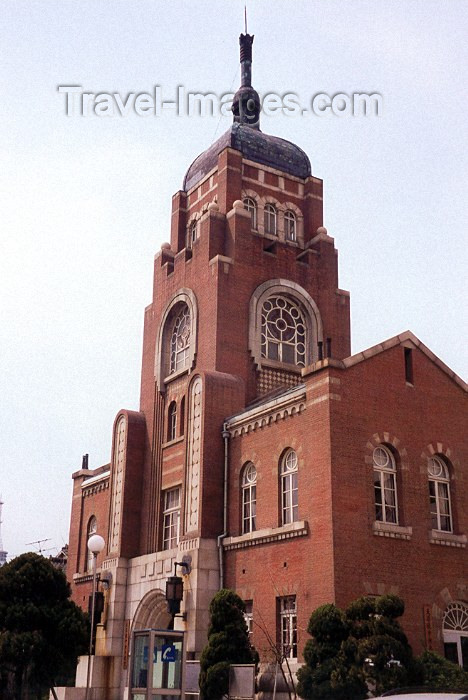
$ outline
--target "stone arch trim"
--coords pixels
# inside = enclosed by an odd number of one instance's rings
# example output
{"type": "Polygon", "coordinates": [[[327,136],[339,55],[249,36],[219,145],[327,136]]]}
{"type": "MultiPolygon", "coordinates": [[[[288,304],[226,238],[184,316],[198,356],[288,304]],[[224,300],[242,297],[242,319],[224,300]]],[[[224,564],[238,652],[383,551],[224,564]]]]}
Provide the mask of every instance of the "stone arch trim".
{"type": "Polygon", "coordinates": [[[368,441],[365,448],[365,463],[368,465],[373,465],[373,450],[378,446],[382,444],[391,447],[397,454],[397,470],[408,471],[410,466],[407,449],[402,444],[399,438],[391,433],[386,431],[375,433],[368,441]]]}
{"type": "Polygon", "coordinates": [[[119,413],[114,423],[113,448],[111,470],[111,503],[109,519],[108,553],[120,553],[123,497],[127,451],[128,419],[126,413],[119,413]]]}
{"type": "Polygon", "coordinates": [[[169,338],[169,323],[173,310],[177,305],[185,303],[190,310],[192,327],[191,332],[192,335],[188,360],[187,365],[182,369],[170,375],[170,380],[192,370],[195,362],[197,346],[198,326],[198,306],[196,297],[193,291],[187,288],[182,288],[174,294],[166,305],[162,314],[156,341],[155,362],[155,379],[160,392],[164,394],[165,388],[165,381],[167,377],[167,354],[169,338]]]}
{"type": "Polygon", "coordinates": [[[249,348],[257,369],[261,368],[262,364],[260,336],[261,332],[261,313],[263,304],[270,296],[277,294],[291,297],[302,305],[306,313],[307,330],[309,338],[309,350],[306,365],[318,359],[317,350],[317,341],[323,341],[323,326],[320,312],[316,303],[305,289],[298,284],[289,280],[278,278],[269,280],[258,286],[251,296],[249,318],[249,348]]]}
{"type": "Polygon", "coordinates": [[[448,606],[452,603],[460,602],[468,606],[468,581],[462,581],[454,588],[445,587],[438,592],[433,601],[431,607],[433,629],[435,633],[436,638],[440,643],[443,639],[443,626],[444,616],[448,606]]]}
{"type": "Polygon", "coordinates": [[[445,458],[448,468],[450,477],[450,481],[456,480],[457,473],[460,474],[460,463],[455,454],[452,448],[445,443],[438,441],[427,444],[421,454],[420,472],[427,475],[427,463],[428,459],[435,455],[440,455],[445,458]]]}
{"type": "Polygon", "coordinates": [[[200,510],[201,476],[202,444],[203,431],[202,427],[203,417],[204,383],[201,375],[196,375],[193,379],[187,392],[188,400],[188,417],[187,446],[185,472],[186,471],[184,533],[196,532],[199,526],[200,510]]]}
{"type": "Polygon", "coordinates": [[[164,592],[159,589],[153,589],[144,595],[137,608],[133,618],[132,627],[132,632],[142,629],[168,629],[168,626],[171,621],[171,616],[167,610],[167,604],[164,592]]]}
{"type": "Polygon", "coordinates": [[[259,206],[261,201],[262,201],[260,196],[258,193],[251,189],[243,189],[242,192],[242,201],[246,198],[250,198],[254,200],[256,202],[257,206],[259,206]]]}

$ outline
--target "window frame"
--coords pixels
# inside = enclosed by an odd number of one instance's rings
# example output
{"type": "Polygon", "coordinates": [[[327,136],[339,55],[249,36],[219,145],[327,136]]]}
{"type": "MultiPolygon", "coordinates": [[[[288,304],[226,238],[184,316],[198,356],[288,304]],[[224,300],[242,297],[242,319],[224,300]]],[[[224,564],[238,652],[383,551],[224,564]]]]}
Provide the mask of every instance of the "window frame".
{"type": "Polygon", "coordinates": [[[298,504],[298,462],[297,453],[290,447],[284,454],[281,460],[280,467],[280,488],[281,510],[281,516],[280,521],[282,526],[294,523],[299,521],[298,504]]]}
{"type": "Polygon", "coordinates": [[[375,521],[393,525],[399,525],[399,514],[397,484],[397,469],[395,457],[393,453],[388,446],[381,444],[374,448],[372,456],[373,462],[373,476],[374,498],[375,521]],[[387,457],[387,463],[384,465],[376,463],[376,453],[381,450],[387,457]],[[385,497],[387,492],[393,493],[393,503],[387,502],[385,497]],[[394,513],[395,519],[393,520],[388,517],[387,510],[394,513]],[[377,499],[377,488],[380,493],[380,503],[377,499]],[[379,518],[379,508],[381,516],[379,518]]]}
{"type": "Polygon", "coordinates": [[[198,223],[197,219],[193,219],[189,222],[187,236],[187,247],[191,249],[193,245],[198,238],[198,223]]]}
{"type": "Polygon", "coordinates": [[[261,309],[260,350],[262,359],[268,362],[277,362],[290,367],[301,368],[308,364],[308,357],[309,331],[305,311],[296,300],[285,294],[273,294],[263,301],[261,309]],[[293,362],[287,355],[293,353],[293,362]],[[272,356],[276,353],[276,357],[272,356]]]}
{"type": "Polygon", "coordinates": [[[184,302],[174,315],[172,320],[170,337],[168,338],[169,344],[169,372],[169,376],[174,375],[188,368],[190,361],[191,349],[193,330],[193,321],[191,312],[189,306],[184,302]],[[179,346],[179,338],[183,337],[182,333],[178,331],[183,323],[183,330],[188,327],[188,332],[185,337],[183,346],[179,346]]]}
{"type": "Polygon", "coordinates": [[[455,651],[457,659],[455,663],[466,670],[466,658],[464,646],[468,643],[468,604],[464,601],[459,601],[455,600],[448,604],[444,613],[442,620],[442,637],[444,645],[444,656],[454,661],[447,652],[449,647],[452,647],[452,651],[455,651]]]}
{"type": "Polygon", "coordinates": [[[243,199],[244,208],[251,214],[251,228],[256,231],[258,228],[258,208],[257,203],[254,198],[248,196],[243,199]]]}
{"type": "Polygon", "coordinates": [[[298,645],[297,610],[297,600],[295,595],[283,596],[278,598],[278,610],[279,624],[278,637],[282,658],[292,660],[297,659],[298,645]]]}
{"type": "Polygon", "coordinates": [[[427,464],[427,468],[429,492],[429,501],[432,529],[441,532],[453,533],[453,520],[451,499],[450,478],[450,473],[447,465],[440,455],[435,454],[428,458],[427,464]],[[439,475],[430,473],[431,465],[439,465],[439,475]],[[441,506],[443,501],[446,501],[448,512],[443,513],[441,506]],[[447,518],[449,527],[442,527],[442,518],[447,518]],[[445,496],[440,492],[445,491],[445,496]],[[434,522],[438,526],[434,527],[434,522]]]}
{"type": "Polygon", "coordinates": [[[181,485],[172,487],[163,491],[162,535],[162,548],[165,552],[178,546],[180,539],[181,502],[181,485]],[[169,499],[173,493],[177,493],[177,503],[171,503],[169,499]]]}
{"type": "Polygon", "coordinates": [[[88,520],[86,542],[85,544],[86,550],[85,568],[86,572],[91,572],[93,569],[94,554],[88,549],[87,543],[90,537],[97,533],[97,519],[95,515],[91,515],[88,520]]]}
{"type": "Polygon", "coordinates": [[[254,533],[256,529],[256,506],[257,500],[256,496],[257,478],[257,471],[253,462],[248,462],[243,468],[241,482],[241,530],[242,534],[254,533]]]}
{"type": "Polygon", "coordinates": [[[297,217],[294,211],[289,209],[284,212],[283,220],[284,222],[284,228],[285,240],[291,242],[297,242],[297,217]]]}
{"type": "Polygon", "coordinates": [[[169,403],[167,418],[167,441],[170,442],[177,438],[177,404],[175,400],[174,400],[169,403]]]}
{"type": "Polygon", "coordinates": [[[273,203],[269,202],[264,205],[264,233],[270,235],[277,237],[278,235],[278,209],[273,203]]]}

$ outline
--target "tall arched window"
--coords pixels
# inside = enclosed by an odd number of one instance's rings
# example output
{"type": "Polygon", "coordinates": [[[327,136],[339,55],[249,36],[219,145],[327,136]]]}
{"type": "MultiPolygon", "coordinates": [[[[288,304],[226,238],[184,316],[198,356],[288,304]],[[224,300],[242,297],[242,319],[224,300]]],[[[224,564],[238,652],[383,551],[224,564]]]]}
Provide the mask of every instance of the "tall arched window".
{"type": "Polygon", "coordinates": [[[198,229],[197,224],[197,220],[195,219],[190,222],[188,229],[188,247],[190,248],[197,238],[198,229]]]}
{"type": "Polygon", "coordinates": [[[282,507],[281,520],[283,525],[298,521],[298,462],[295,450],[288,450],[283,457],[281,464],[281,499],[282,507]]]}
{"type": "Polygon", "coordinates": [[[188,362],[191,338],[191,318],[188,306],[184,303],[174,320],[170,343],[170,372],[171,374],[185,367],[188,362]]]}
{"type": "Polygon", "coordinates": [[[242,475],[242,533],[245,534],[256,530],[256,489],[257,473],[255,467],[252,463],[248,463],[244,468],[242,475]]]}
{"type": "Polygon", "coordinates": [[[394,524],[398,524],[398,513],[396,483],[396,466],[394,457],[390,449],[382,445],[375,447],[373,454],[374,482],[375,508],[376,520],[382,522],[394,524]]]}
{"type": "Polygon", "coordinates": [[[257,204],[253,198],[248,197],[243,199],[243,203],[246,210],[250,213],[251,217],[251,228],[255,230],[257,229],[257,204]]]}
{"type": "Polygon", "coordinates": [[[93,567],[93,562],[94,556],[92,552],[87,548],[87,543],[90,537],[97,532],[97,520],[95,516],[91,516],[88,522],[86,544],[86,553],[87,551],[86,560],[86,571],[92,571],[93,567]]]}
{"type": "Polygon", "coordinates": [[[266,204],[264,208],[264,232],[270,234],[277,235],[277,211],[276,207],[272,204],[266,204]]]}
{"type": "Polygon", "coordinates": [[[283,296],[272,296],[263,303],[262,314],[261,349],[262,356],[268,359],[303,367],[306,363],[306,326],[303,312],[299,305],[290,299],[283,296]]]}
{"type": "Polygon", "coordinates": [[[177,405],[175,401],[172,401],[169,406],[168,412],[167,435],[167,440],[170,441],[175,440],[177,436],[177,405]]]}
{"type": "Polygon", "coordinates": [[[451,661],[460,665],[464,670],[468,671],[468,605],[464,602],[457,601],[448,604],[443,619],[443,631],[444,651],[445,657],[451,661]]]}
{"type": "Polygon", "coordinates": [[[435,455],[428,460],[428,472],[429,496],[432,528],[441,531],[452,532],[452,521],[450,495],[450,481],[449,472],[447,466],[441,457],[435,455]]]}
{"type": "Polygon", "coordinates": [[[295,213],[291,210],[287,210],[284,215],[284,220],[285,236],[286,240],[292,241],[296,241],[297,235],[297,222],[295,213]]]}

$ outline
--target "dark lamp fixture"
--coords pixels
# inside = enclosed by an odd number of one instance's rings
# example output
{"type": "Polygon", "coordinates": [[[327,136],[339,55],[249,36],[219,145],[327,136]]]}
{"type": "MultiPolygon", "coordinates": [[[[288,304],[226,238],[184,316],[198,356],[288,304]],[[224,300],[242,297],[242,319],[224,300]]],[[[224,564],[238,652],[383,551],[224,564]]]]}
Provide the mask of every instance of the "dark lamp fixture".
{"type": "Polygon", "coordinates": [[[180,613],[180,604],[183,598],[183,581],[181,577],[177,576],[170,576],[166,582],[166,599],[168,607],[168,612],[172,615],[176,615],[180,613]]]}
{"type": "Polygon", "coordinates": [[[183,579],[179,576],[177,576],[177,566],[184,567],[185,573],[189,573],[189,564],[186,562],[174,562],[174,575],[169,577],[166,582],[166,598],[168,609],[168,611],[173,617],[180,614],[180,604],[183,598],[183,579]]]}

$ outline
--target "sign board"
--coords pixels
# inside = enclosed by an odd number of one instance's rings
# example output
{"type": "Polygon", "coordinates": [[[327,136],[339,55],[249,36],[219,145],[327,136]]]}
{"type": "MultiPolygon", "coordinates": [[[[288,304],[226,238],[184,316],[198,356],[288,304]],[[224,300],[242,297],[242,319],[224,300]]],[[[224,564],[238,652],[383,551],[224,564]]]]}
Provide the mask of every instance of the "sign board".
{"type": "Polygon", "coordinates": [[[178,656],[176,648],[174,644],[163,644],[161,651],[161,658],[162,662],[173,662],[177,661],[178,656]]]}
{"type": "Polygon", "coordinates": [[[229,669],[229,698],[233,700],[253,700],[255,693],[255,664],[246,664],[244,665],[238,664],[236,665],[231,665],[229,669]]]}
{"type": "Polygon", "coordinates": [[[200,663],[198,660],[190,660],[186,662],[185,671],[185,692],[192,694],[199,694],[199,685],[200,663]]]}

